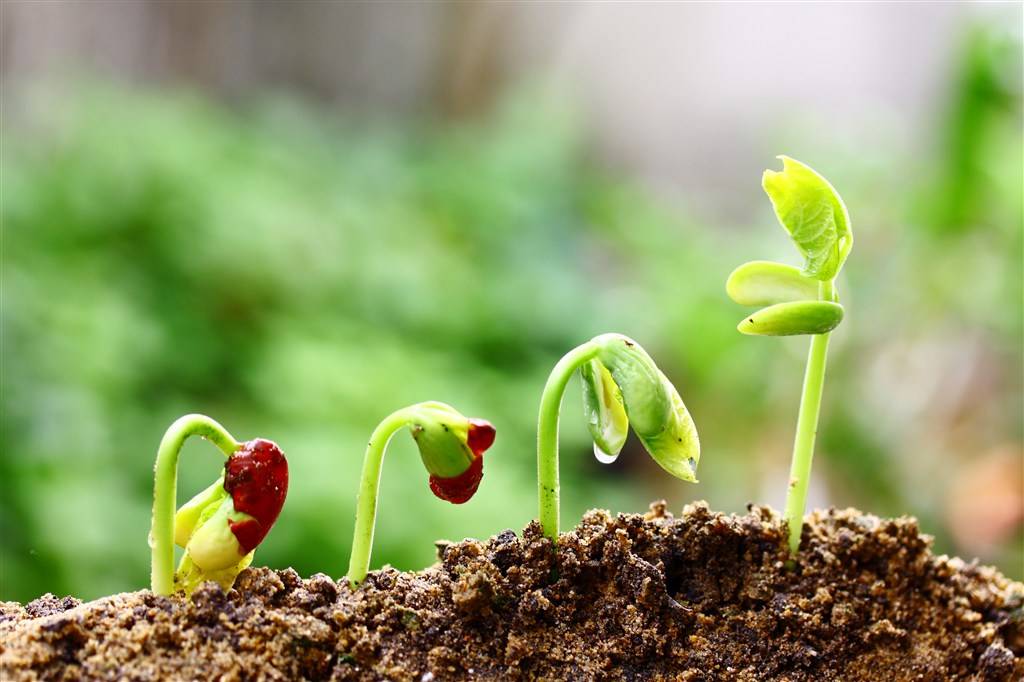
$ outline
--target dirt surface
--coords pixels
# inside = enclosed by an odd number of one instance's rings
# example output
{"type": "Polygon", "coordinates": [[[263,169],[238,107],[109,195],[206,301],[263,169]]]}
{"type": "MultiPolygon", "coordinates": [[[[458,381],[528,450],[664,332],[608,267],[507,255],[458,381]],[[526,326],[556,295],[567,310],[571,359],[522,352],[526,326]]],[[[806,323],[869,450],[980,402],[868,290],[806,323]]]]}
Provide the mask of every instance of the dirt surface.
{"type": "Polygon", "coordinates": [[[754,506],[746,516],[717,515],[701,504],[688,506],[677,519],[656,503],[645,516],[589,512],[575,530],[562,536],[557,555],[534,523],[519,536],[508,530],[484,542],[439,543],[440,563],[419,573],[378,570],[356,591],[319,573],[304,581],[292,570],[246,569],[229,593],[209,582],[190,599],[159,597],[147,591],[121,594],[87,603],[46,596],[27,605],[4,603],[0,609],[0,679],[248,680],[347,679],[445,680],[449,679],[686,680],[1024,680],[1024,587],[989,568],[930,554],[928,539],[911,519],[883,520],[851,510],[818,512],[806,528],[799,565],[787,568],[784,527],[775,512],[754,506]]]}

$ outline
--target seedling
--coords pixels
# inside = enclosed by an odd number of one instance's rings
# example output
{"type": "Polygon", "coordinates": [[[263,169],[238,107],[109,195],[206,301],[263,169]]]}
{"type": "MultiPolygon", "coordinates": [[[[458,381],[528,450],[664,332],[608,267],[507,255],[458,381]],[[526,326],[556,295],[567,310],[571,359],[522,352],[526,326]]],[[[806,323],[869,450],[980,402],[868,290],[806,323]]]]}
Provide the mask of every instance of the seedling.
{"type": "Polygon", "coordinates": [[[454,504],[463,504],[474,495],[482,479],[483,454],[495,441],[495,429],[489,422],[464,416],[452,407],[441,402],[424,402],[395,411],[379,424],[372,434],[365,453],[357,502],[355,525],[348,575],[349,584],[355,589],[365,578],[369,569],[375,524],[381,467],[386,448],[393,435],[404,427],[408,427],[418,447],[422,462],[429,475],[428,481],[431,491],[439,498],[454,504]]]}
{"type": "Polygon", "coordinates": [[[663,469],[679,479],[695,483],[700,450],[696,428],[677,391],[647,353],[633,340],[620,334],[609,333],[598,336],[572,350],[560,359],[549,376],[542,395],[538,423],[538,486],[540,522],[545,536],[556,542],[559,531],[559,493],[558,426],[561,401],[569,379],[579,368],[583,382],[583,404],[597,459],[603,463],[614,461],[622,449],[631,425],[646,450],[663,469]]]}
{"type": "Polygon", "coordinates": [[[742,334],[767,336],[812,335],[798,418],[785,511],[791,553],[796,554],[799,548],[825,374],[829,334],[842,320],[844,311],[839,302],[834,282],[852,247],[853,239],[847,209],[837,192],[825,179],[809,167],[789,157],[781,156],[784,169],[780,172],[765,170],[761,184],[772,202],[777,218],[806,260],[803,269],[773,262],[757,261],[746,263],[731,273],[726,284],[728,296],[741,305],[766,307],[745,318],[737,327],[742,334]]]}
{"type": "Polygon", "coordinates": [[[288,467],[284,455],[275,443],[261,438],[239,443],[217,422],[203,415],[189,414],[175,421],[165,434],[159,446],[155,467],[154,499],[150,543],[152,554],[151,588],[156,594],[169,595],[177,589],[189,594],[205,580],[214,580],[227,589],[232,585],[237,574],[251,563],[255,549],[265,537],[278,517],[286,497],[288,485],[288,467]],[[227,458],[223,474],[211,485],[175,512],[178,458],[185,439],[196,434],[216,445],[227,458]],[[173,544],[181,546],[186,550],[177,571],[173,569],[173,544]]]}

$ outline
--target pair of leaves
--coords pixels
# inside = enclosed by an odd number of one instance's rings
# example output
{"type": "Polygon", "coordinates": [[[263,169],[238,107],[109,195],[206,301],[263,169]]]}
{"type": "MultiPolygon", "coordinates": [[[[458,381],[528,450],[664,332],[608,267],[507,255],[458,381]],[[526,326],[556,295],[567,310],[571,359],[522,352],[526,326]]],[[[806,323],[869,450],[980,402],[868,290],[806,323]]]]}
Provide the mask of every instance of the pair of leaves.
{"type": "Polygon", "coordinates": [[[827,333],[836,327],[843,319],[844,309],[838,302],[818,300],[819,282],[808,277],[795,267],[767,261],[754,261],[744,264],[732,272],[727,281],[726,289],[729,296],[738,304],[752,306],[767,306],[743,319],[737,327],[741,333],[753,335],[783,336],[827,333]]]}
{"type": "Polygon", "coordinates": [[[602,461],[613,461],[623,448],[630,425],[651,457],[666,471],[677,478],[696,483],[696,468],[701,452],[696,428],[678,392],[645,351],[634,341],[618,334],[604,334],[591,341],[598,349],[597,356],[581,366],[584,411],[597,453],[602,461]]]}
{"type": "Polygon", "coordinates": [[[828,333],[842,321],[844,310],[835,299],[832,283],[848,256],[853,241],[848,212],[841,198],[828,181],[806,165],[782,155],[783,171],[765,170],[761,183],[772,202],[778,221],[787,231],[805,259],[803,270],[787,265],[764,261],[753,261],[740,266],[729,276],[726,287],[728,295],[739,304],[752,306],[767,306],[740,322],[737,329],[744,334],[778,336],[828,333]]]}

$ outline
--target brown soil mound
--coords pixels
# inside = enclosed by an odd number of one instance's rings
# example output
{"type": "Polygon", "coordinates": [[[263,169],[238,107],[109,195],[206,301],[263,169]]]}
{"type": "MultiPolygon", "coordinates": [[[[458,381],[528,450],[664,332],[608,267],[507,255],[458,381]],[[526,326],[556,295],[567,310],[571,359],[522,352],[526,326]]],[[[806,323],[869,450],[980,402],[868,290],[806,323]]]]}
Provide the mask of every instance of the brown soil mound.
{"type": "Polygon", "coordinates": [[[306,581],[291,570],[249,569],[241,574],[234,589],[226,593],[209,582],[188,601],[139,591],[85,603],[46,596],[27,605],[6,602],[0,610],[0,676],[4,679],[366,679],[431,680],[455,679],[902,680],[1024,680],[1024,585],[1008,580],[992,569],[930,554],[928,540],[910,519],[883,520],[851,510],[816,513],[806,529],[799,565],[787,568],[784,527],[774,511],[754,507],[746,516],[726,516],[693,504],[676,520],[657,503],[647,515],[611,515],[592,510],[574,531],[563,536],[557,554],[532,523],[520,537],[508,530],[486,542],[439,543],[440,563],[420,573],[374,572],[357,592],[319,573],[306,581]]]}

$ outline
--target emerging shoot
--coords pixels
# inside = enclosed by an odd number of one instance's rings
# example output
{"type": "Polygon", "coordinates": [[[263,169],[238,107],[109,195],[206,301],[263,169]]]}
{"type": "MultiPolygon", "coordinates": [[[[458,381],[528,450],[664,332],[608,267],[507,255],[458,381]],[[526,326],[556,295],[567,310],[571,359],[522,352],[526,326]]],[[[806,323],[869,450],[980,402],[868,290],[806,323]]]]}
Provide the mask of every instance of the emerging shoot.
{"type": "Polygon", "coordinates": [[[154,501],[150,541],[152,553],[151,590],[157,594],[168,595],[178,589],[189,594],[204,581],[212,579],[228,590],[239,572],[251,563],[255,549],[268,533],[283,507],[288,487],[288,467],[284,455],[275,443],[260,438],[239,444],[219,423],[203,415],[191,414],[176,420],[163,436],[158,452],[155,467],[154,501]],[[215,444],[227,458],[223,474],[209,487],[195,496],[175,513],[177,468],[180,451],[186,438],[197,435],[215,444]],[[173,544],[184,547],[185,552],[176,573],[173,568],[173,544]]]}
{"type": "Polygon", "coordinates": [[[540,522],[546,537],[557,542],[559,527],[558,423],[561,402],[568,380],[579,368],[583,382],[583,404],[596,455],[602,463],[614,462],[623,446],[630,426],[652,458],[670,474],[685,481],[696,482],[696,468],[701,454],[696,428],[677,391],[639,344],[625,336],[613,333],[598,336],[567,353],[552,370],[542,395],[538,424],[538,485],[540,522]]]}
{"type": "Polygon", "coordinates": [[[852,247],[853,239],[847,210],[841,198],[828,181],[807,166],[782,155],[783,167],[781,172],[765,170],[762,185],[772,202],[777,218],[805,259],[803,270],[787,265],[763,261],[750,262],[740,266],[728,277],[726,292],[737,303],[750,306],[767,306],[743,319],[738,326],[739,332],[750,335],[812,335],[798,418],[785,511],[791,553],[796,554],[799,549],[825,373],[829,334],[843,319],[844,310],[839,304],[834,282],[852,247]]]}
{"type": "Polygon", "coordinates": [[[438,402],[424,402],[401,409],[388,416],[373,432],[365,454],[358,497],[351,557],[347,576],[352,587],[357,587],[368,574],[374,532],[381,467],[387,445],[394,434],[404,427],[408,427],[418,447],[422,462],[429,475],[428,484],[435,496],[454,504],[463,504],[474,495],[482,478],[483,454],[495,441],[495,429],[488,421],[466,417],[449,405],[438,402]]]}

